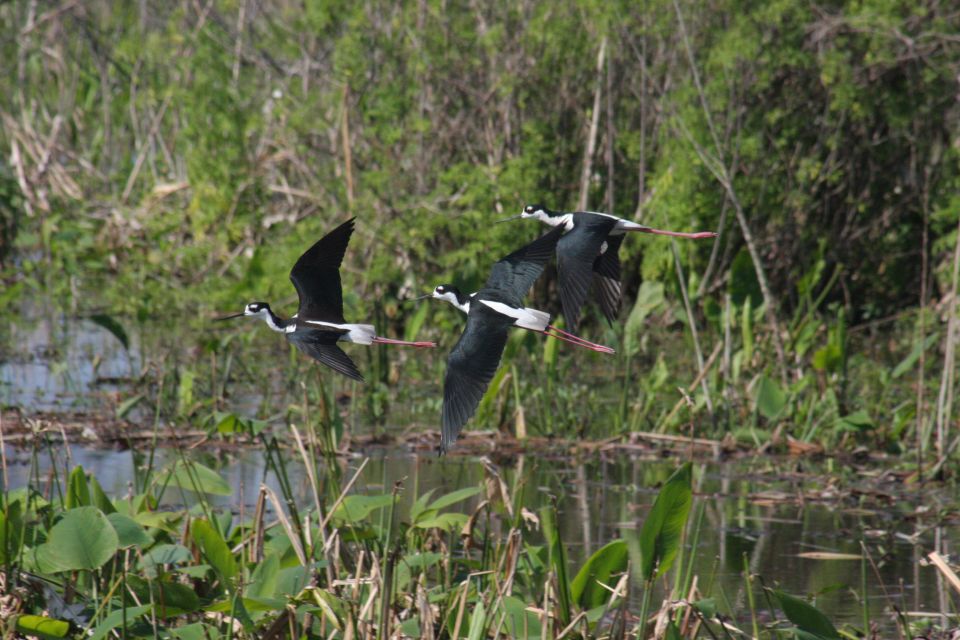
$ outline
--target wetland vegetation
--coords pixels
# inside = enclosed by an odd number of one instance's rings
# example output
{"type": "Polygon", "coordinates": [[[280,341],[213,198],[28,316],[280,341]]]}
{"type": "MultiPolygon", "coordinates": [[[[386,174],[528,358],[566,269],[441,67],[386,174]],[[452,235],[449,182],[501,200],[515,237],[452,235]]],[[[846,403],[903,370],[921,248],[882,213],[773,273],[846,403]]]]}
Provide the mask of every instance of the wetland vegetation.
{"type": "MultiPolygon", "coordinates": [[[[866,0],[834,3],[717,1],[455,3],[185,1],[134,3],[13,0],[0,8],[0,432],[0,618],[4,637],[552,637],[763,638],[948,637],[957,630],[957,375],[960,183],[960,15],[950,3],[866,0]],[[511,334],[500,370],[452,460],[435,461],[444,357],[461,329],[458,311],[408,300],[445,281],[478,287],[493,261],[542,232],[531,222],[491,224],[529,203],[609,211],[659,228],[718,231],[716,243],[631,236],[621,251],[626,305],[612,327],[592,308],[581,322],[585,338],[617,347],[616,358],[577,352],[525,332],[511,334]],[[209,320],[259,298],[295,304],[286,273],[298,254],[333,225],[355,214],[359,224],[343,269],[347,318],[370,318],[386,336],[437,340],[437,353],[353,349],[368,384],[339,380],[254,326],[216,326],[209,320]]],[[[560,314],[552,267],[530,295],[541,308],[560,314]]]]}

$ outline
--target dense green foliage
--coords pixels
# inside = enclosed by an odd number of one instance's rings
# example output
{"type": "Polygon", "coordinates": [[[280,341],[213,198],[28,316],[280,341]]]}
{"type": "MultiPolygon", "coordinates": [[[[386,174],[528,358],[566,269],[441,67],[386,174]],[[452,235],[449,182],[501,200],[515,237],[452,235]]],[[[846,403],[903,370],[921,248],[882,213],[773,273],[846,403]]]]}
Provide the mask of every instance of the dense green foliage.
{"type": "MultiPolygon", "coordinates": [[[[494,259],[537,234],[534,223],[491,224],[533,200],[564,210],[584,205],[676,230],[717,229],[719,241],[673,244],[660,238],[630,237],[624,246],[627,334],[587,323],[597,338],[622,340],[624,389],[614,423],[622,429],[679,424],[671,397],[661,406],[650,399],[690,382],[701,365],[666,357],[641,340],[653,317],[699,323],[705,358],[729,333],[722,374],[711,374],[694,396],[695,411],[715,413],[706,389],[727,399],[726,426],[741,424],[752,406],[766,421],[788,418],[797,437],[817,438],[824,420],[860,434],[872,419],[856,413],[882,395],[885,415],[916,394],[905,388],[887,394],[886,385],[918,364],[873,384],[919,347],[923,365],[939,373],[928,334],[954,344],[929,316],[902,315],[890,353],[852,354],[846,327],[914,310],[929,301],[949,301],[960,188],[957,105],[960,16],[945,3],[869,0],[815,4],[793,1],[484,3],[408,2],[86,2],[50,8],[21,0],[0,5],[1,144],[8,153],[0,165],[0,261],[11,244],[18,257],[6,260],[4,301],[45,289],[63,297],[72,310],[139,317],[205,314],[253,299],[291,301],[286,269],[310,241],[352,214],[361,220],[344,269],[350,317],[374,317],[387,333],[453,334],[458,321],[446,308],[416,312],[398,301],[449,280],[476,287],[494,259]],[[628,390],[633,364],[643,364],[642,397],[628,390]],[[688,286],[693,319],[683,310],[679,281],[688,286]],[[851,388],[852,372],[866,391],[851,388]]],[[[881,442],[899,441],[917,405],[884,422],[881,442]]],[[[535,290],[537,305],[558,312],[552,273],[535,290]]],[[[584,434],[590,428],[577,418],[565,430],[584,434]]],[[[569,404],[584,407],[574,386],[569,404]]]]}

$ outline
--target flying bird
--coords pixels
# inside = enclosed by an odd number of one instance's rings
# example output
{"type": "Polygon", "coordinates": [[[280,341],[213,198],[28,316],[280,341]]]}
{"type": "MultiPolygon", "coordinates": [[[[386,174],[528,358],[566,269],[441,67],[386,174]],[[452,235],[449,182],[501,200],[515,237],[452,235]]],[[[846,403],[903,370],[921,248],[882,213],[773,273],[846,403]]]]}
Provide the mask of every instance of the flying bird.
{"type": "Polygon", "coordinates": [[[637,232],[691,239],[703,239],[717,237],[715,232],[684,233],[656,229],[609,214],[596,212],[565,212],[553,211],[540,204],[526,205],[521,213],[505,220],[535,218],[545,224],[565,231],[556,248],[560,295],[564,316],[570,329],[576,332],[581,308],[593,285],[602,312],[611,324],[616,319],[621,299],[621,266],[618,253],[626,232],[637,232]]]}
{"type": "Polygon", "coordinates": [[[456,287],[446,284],[437,286],[432,293],[420,297],[431,297],[448,301],[467,315],[467,326],[448,356],[445,378],[440,452],[444,453],[452,447],[465,423],[472,417],[498,368],[510,328],[519,327],[534,331],[599,352],[614,353],[613,349],[587,341],[550,325],[550,314],[523,306],[522,299],[542,272],[564,231],[558,227],[495,263],[483,288],[472,294],[463,294],[456,287]]]}
{"type": "Polygon", "coordinates": [[[418,347],[436,347],[434,342],[410,342],[379,337],[373,325],[346,323],[343,314],[342,289],[339,269],[354,228],[354,217],[327,234],[301,255],[289,274],[299,298],[298,310],[291,318],[285,319],[275,314],[266,302],[253,302],[246,305],[243,312],[218,319],[223,320],[244,316],[261,317],[271,329],[284,334],[287,340],[308,356],[348,377],[363,382],[363,377],[350,357],[336,345],[340,341],[366,345],[385,344],[418,347]]]}

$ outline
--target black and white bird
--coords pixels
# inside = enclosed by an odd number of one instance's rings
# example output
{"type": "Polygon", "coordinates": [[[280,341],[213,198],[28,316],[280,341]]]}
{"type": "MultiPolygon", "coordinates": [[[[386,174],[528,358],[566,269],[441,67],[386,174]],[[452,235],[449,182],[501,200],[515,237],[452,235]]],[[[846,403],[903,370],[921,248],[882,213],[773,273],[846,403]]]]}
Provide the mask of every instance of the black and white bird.
{"type": "Polygon", "coordinates": [[[526,205],[521,213],[505,220],[534,218],[552,227],[565,231],[556,248],[560,295],[564,316],[569,327],[575,331],[579,321],[580,310],[589,293],[591,286],[595,287],[599,305],[608,322],[613,323],[619,310],[621,298],[621,266],[618,253],[626,232],[637,232],[691,239],[703,239],[717,237],[715,232],[684,233],[656,229],[609,214],[596,212],[555,212],[540,204],[526,205]]]}
{"type": "Polygon", "coordinates": [[[557,228],[495,263],[483,288],[472,294],[464,294],[452,285],[439,285],[427,296],[448,301],[467,315],[467,323],[462,335],[449,354],[445,377],[440,452],[444,453],[453,445],[465,423],[472,417],[498,368],[510,328],[519,327],[534,331],[599,352],[614,353],[613,349],[587,341],[550,325],[550,314],[524,306],[522,299],[542,272],[563,233],[563,229],[557,228]]]}
{"type": "Polygon", "coordinates": [[[350,357],[337,346],[338,341],[350,342],[364,345],[385,344],[419,347],[436,347],[434,342],[410,342],[378,337],[374,325],[346,323],[343,314],[342,289],[339,269],[354,228],[353,217],[327,234],[301,255],[290,272],[290,278],[298,294],[299,302],[297,313],[287,320],[274,313],[266,302],[254,302],[246,305],[244,311],[219,319],[224,320],[244,316],[261,317],[271,329],[284,334],[287,340],[308,356],[348,377],[363,382],[363,377],[350,357]]]}

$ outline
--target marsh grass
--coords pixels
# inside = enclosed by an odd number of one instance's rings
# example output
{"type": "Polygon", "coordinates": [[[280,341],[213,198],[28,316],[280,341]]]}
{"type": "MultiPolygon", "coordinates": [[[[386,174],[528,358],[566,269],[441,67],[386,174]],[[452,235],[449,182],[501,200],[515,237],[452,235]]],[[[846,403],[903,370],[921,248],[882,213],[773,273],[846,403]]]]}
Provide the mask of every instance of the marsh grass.
{"type": "MultiPolygon", "coordinates": [[[[486,462],[484,477],[443,495],[405,480],[371,490],[359,482],[368,461],[348,469],[339,458],[328,459],[321,451],[333,425],[319,418],[312,427],[289,425],[292,449],[263,436],[268,471],[252,508],[225,509],[222,504],[237,492],[214,467],[199,461],[195,451],[178,450],[162,457],[126,496],[107,496],[94,476],[70,462],[62,445],[38,431],[32,454],[33,471],[26,487],[4,490],[0,513],[0,556],[8,630],[39,637],[150,638],[412,637],[685,638],[747,635],[769,639],[791,634],[821,638],[855,637],[864,632],[848,624],[838,629],[804,598],[756,586],[758,579],[745,563],[743,592],[735,595],[716,590],[714,577],[694,573],[706,504],[696,496],[699,474],[688,462],[664,482],[640,529],[622,529],[621,537],[572,562],[558,522],[566,517],[551,500],[534,512],[525,509],[526,482],[486,462]],[[307,477],[305,496],[293,487],[290,465],[294,459],[307,477]],[[40,476],[40,457],[50,458],[50,472],[40,476]]],[[[887,615],[863,606],[863,628],[886,622],[887,615]]],[[[861,590],[873,563],[865,547],[861,562],[861,590]]]]}

